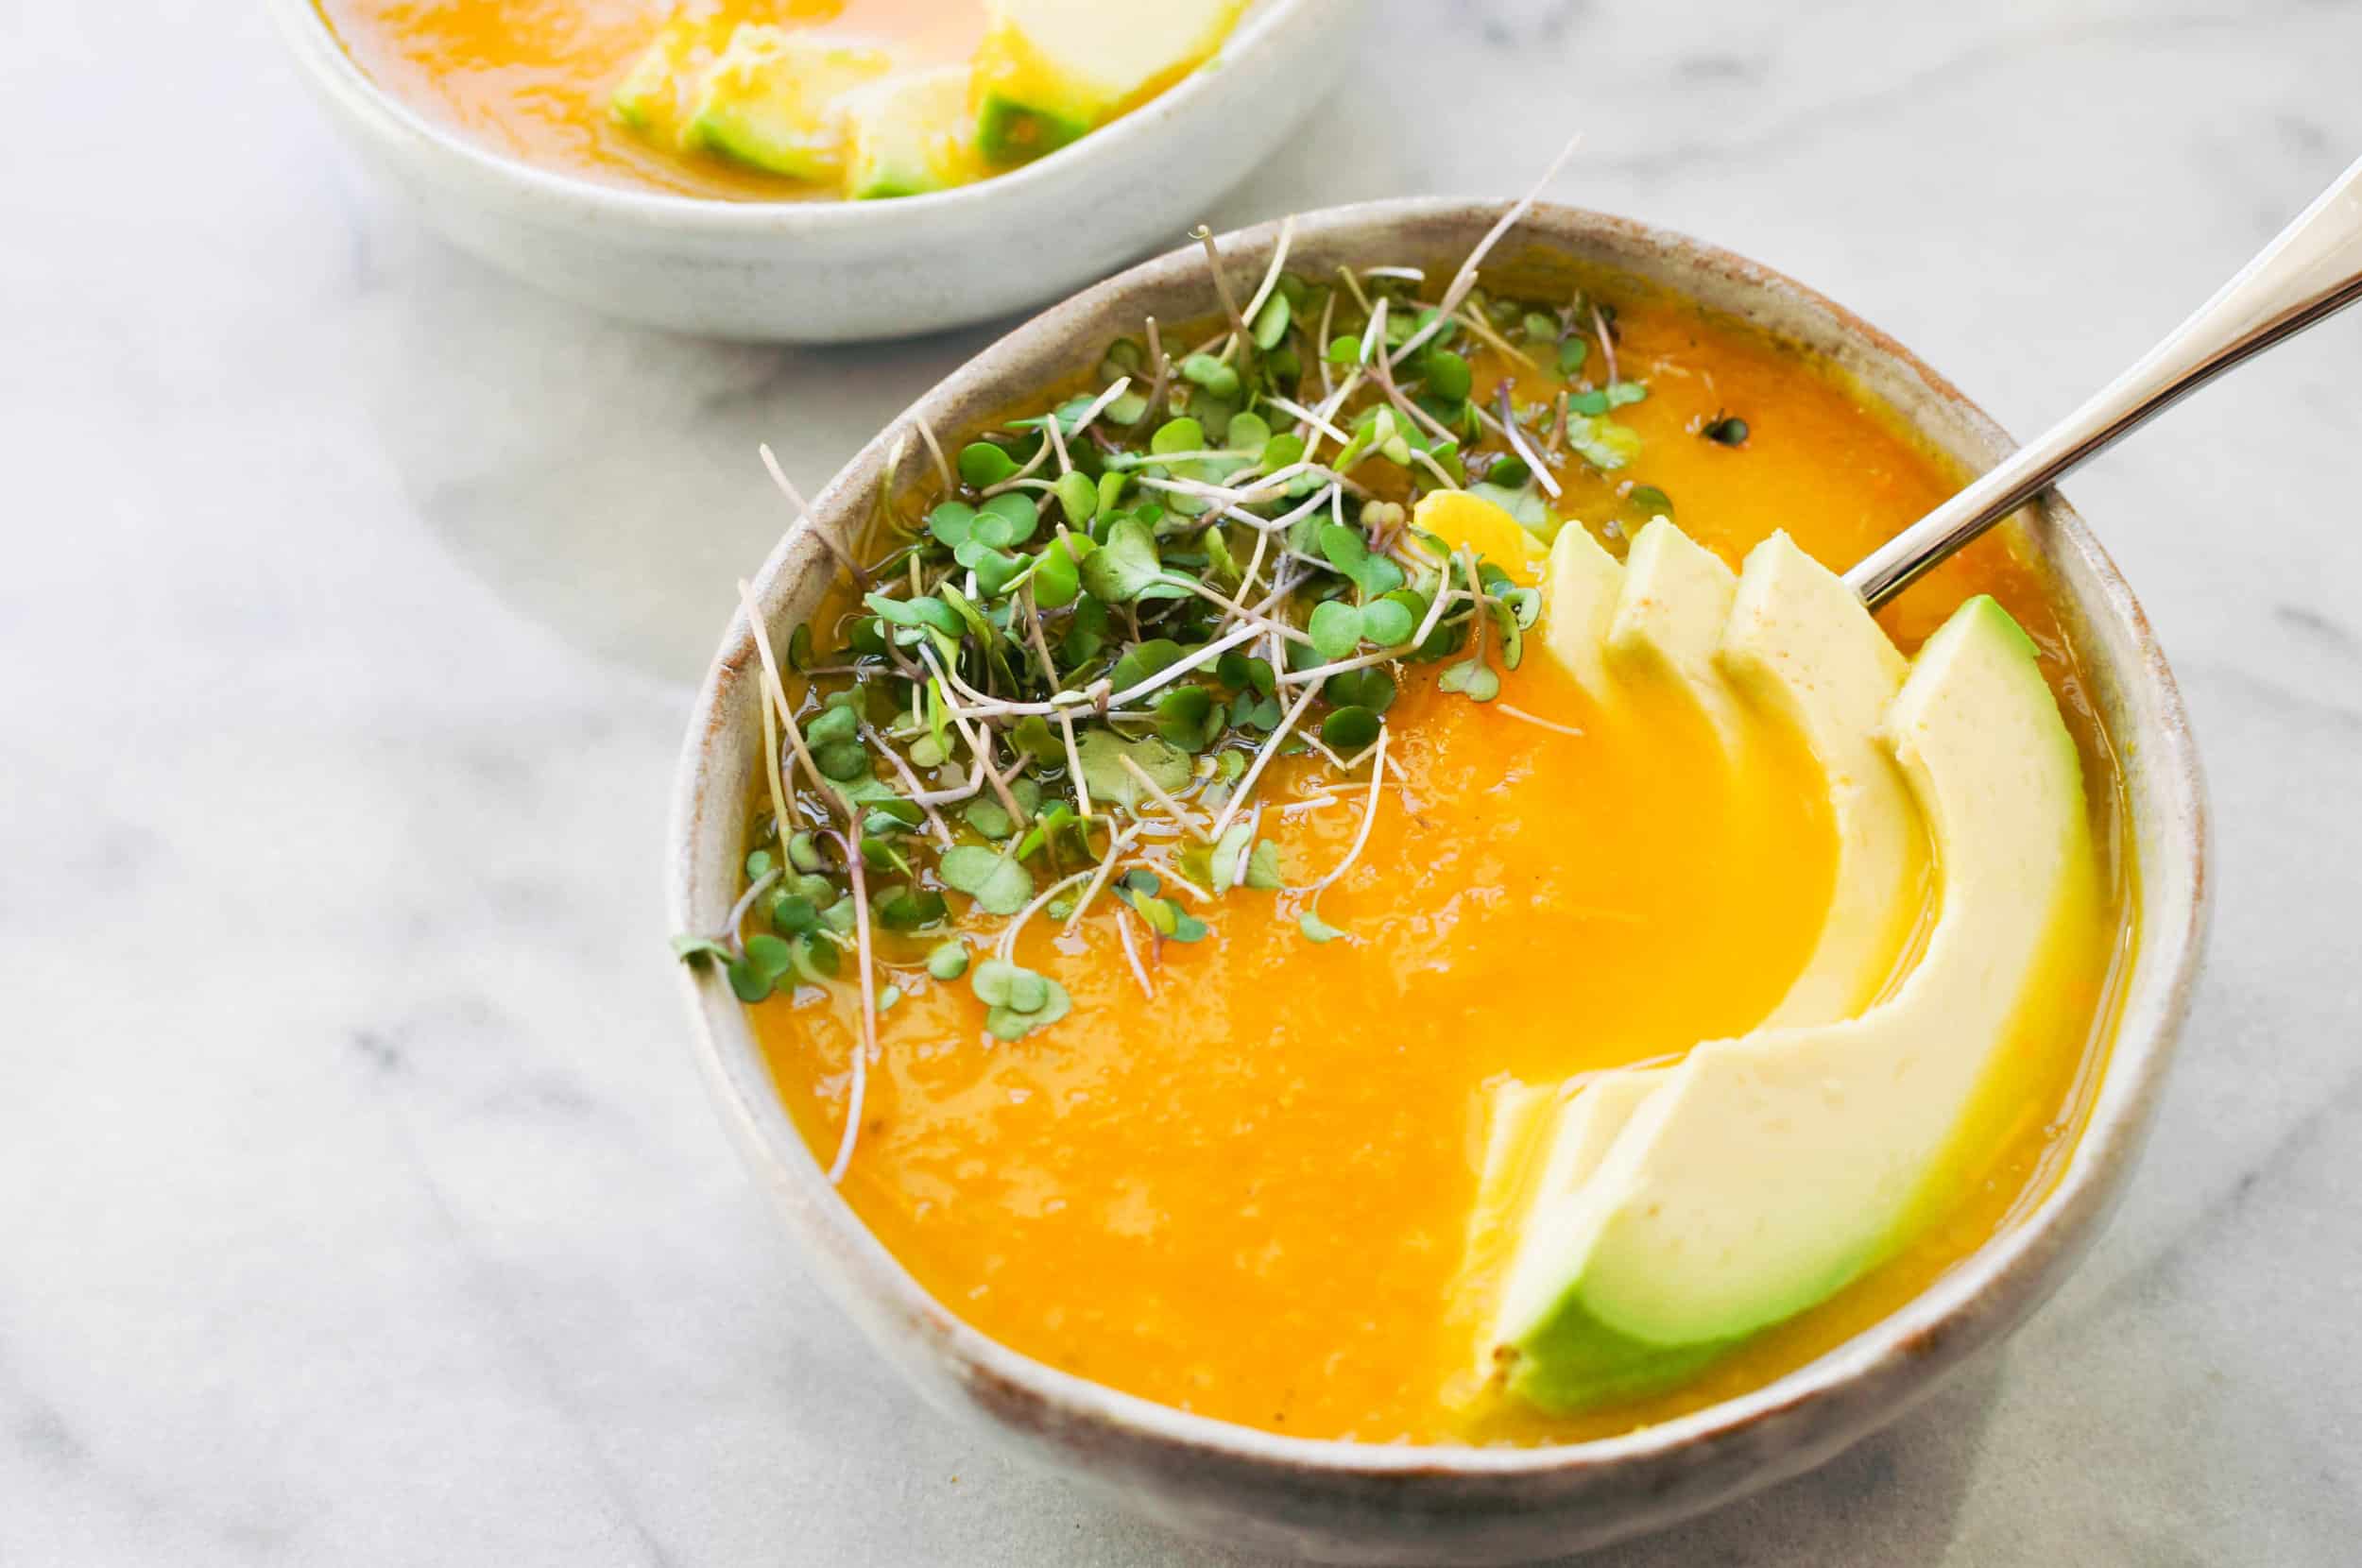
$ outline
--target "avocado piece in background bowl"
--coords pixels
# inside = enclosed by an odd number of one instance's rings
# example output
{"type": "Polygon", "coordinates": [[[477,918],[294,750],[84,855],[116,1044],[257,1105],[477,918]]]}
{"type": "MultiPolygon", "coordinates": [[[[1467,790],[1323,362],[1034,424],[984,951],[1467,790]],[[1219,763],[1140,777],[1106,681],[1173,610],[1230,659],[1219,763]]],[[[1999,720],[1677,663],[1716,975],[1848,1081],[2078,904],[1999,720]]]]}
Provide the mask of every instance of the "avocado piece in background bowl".
{"type": "Polygon", "coordinates": [[[843,177],[846,163],[845,97],[854,90],[888,75],[894,61],[882,49],[762,25],[740,25],[707,75],[682,138],[685,143],[769,173],[817,183],[834,183],[843,177]]]}
{"type": "Polygon", "coordinates": [[[1023,162],[1066,145],[1166,88],[1214,56],[1246,7],[1243,0],[1168,0],[1139,8],[1106,4],[1104,0],[989,0],[987,32],[975,56],[979,148],[986,160],[1000,166],[1023,162]]]}
{"type": "Polygon", "coordinates": [[[893,75],[855,91],[846,98],[847,142],[846,196],[854,200],[887,198],[946,190],[974,180],[985,172],[974,145],[975,124],[970,111],[972,74],[967,65],[952,65],[893,75]]]}

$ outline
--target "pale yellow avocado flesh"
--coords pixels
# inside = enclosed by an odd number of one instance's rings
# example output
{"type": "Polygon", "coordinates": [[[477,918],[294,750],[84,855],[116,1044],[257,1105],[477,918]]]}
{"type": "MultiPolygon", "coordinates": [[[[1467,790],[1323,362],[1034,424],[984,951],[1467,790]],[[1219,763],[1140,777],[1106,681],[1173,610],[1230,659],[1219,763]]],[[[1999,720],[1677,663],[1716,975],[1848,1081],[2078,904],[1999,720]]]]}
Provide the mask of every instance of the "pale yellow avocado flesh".
{"type": "Polygon", "coordinates": [[[1504,1372],[1508,1389],[1547,1410],[1570,1410],[1686,1372],[1729,1344],[1824,1299],[1893,1247],[2034,980],[2055,918],[2092,872],[2079,761],[2028,640],[1995,602],[1981,597],[1965,605],[1926,646],[1886,715],[1886,735],[1936,845],[1943,882],[1934,929],[1922,960],[1891,998],[1849,1022],[1772,1029],[1696,1048],[1632,1114],[1587,1182],[1559,1202],[1537,1190],[1522,1219],[1483,1357],[1504,1372]]]}
{"type": "Polygon", "coordinates": [[[969,109],[973,78],[967,65],[951,65],[895,75],[854,91],[845,100],[847,156],[846,193],[851,199],[877,199],[943,191],[977,178],[984,172],[974,148],[974,128],[969,109]]]}
{"type": "Polygon", "coordinates": [[[837,183],[846,167],[845,97],[854,90],[883,76],[891,69],[891,58],[882,50],[801,34],[772,26],[747,24],[739,26],[706,76],[684,135],[684,141],[767,172],[813,182],[837,183]]]}
{"type": "Polygon", "coordinates": [[[1745,747],[1745,719],[1722,677],[1716,655],[1737,589],[1737,579],[1728,566],[1661,516],[1649,522],[1635,537],[1626,557],[1624,578],[1606,638],[1611,656],[1650,664],[1669,678],[1660,684],[1688,696],[1714,729],[1729,758],[1738,759],[1745,747]]]}
{"type": "Polygon", "coordinates": [[[1214,56],[1244,9],[1244,0],[1159,0],[1154,5],[1121,5],[1104,0],[989,0],[986,35],[974,59],[978,110],[978,147],[995,163],[1017,163],[1065,145],[1165,88],[1214,56]]]}
{"type": "Polygon", "coordinates": [[[1851,588],[1779,532],[1758,544],[1744,564],[1715,657],[1722,677],[1754,710],[1800,733],[1821,767],[1829,790],[1838,853],[1831,900],[1813,951],[1781,1000],[1758,1027],[1826,1023],[1856,1015],[1884,991],[1922,912],[1926,860],[1924,830],[1891,751],[1879,740],[1880,725],[1904,679],[1908,666],[1851,588]]]}

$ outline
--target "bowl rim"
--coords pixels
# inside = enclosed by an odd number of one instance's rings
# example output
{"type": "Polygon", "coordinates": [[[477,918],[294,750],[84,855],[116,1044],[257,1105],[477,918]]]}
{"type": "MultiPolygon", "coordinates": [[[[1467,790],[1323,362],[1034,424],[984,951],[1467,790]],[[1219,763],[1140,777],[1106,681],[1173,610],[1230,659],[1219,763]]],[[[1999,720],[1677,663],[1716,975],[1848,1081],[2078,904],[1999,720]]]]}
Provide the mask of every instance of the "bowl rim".
{"type": "MultiPolygon", "coordinates": [[[[967,1392],[987,1391],[997,1417],[1020,1405],[1070,1446],[1078,1430],[1260,1471],[1337,1482],[1582,1480],[1738,1437],[1868,1384],[1900,1359],[1926,1358],[1937,1372],[2011,1326],[2043,1296],[2103,1218],[2138,1155],[2194,985],[2212,905],[2209,808],[2185,707],[2148,620],[2114,563],[2072,507],[2054,491],[2037,505],[2056,538],[2055,554],[2075,557],[2092,579],[2091,625],[2120,630],[2132,656],[2114,666],[2126,706],[2154,730],[2108,737],[2120,753],[2137,741],[2157,797],[2146,811],[2127,797],[2128,838],[2152,826],[2165,863],[2141,865],[2142,925],[2115,1030],[2085,1124],[2053,1185],[2035,1206],[1896,1309],[1806,1364],[1755,1389],[1650,1426],[1581,1442],[1515,1446],[1383,1443],[1283,1435],[1175,1408],[1047,1365],[988,1338],[931,1297],[835,1192],[778,1099],[739,1004],[717,976],[677,965],[699,1060],[735,1139],[762,1176],[792,1188],[798,1238],[949,1369],[967,1392]],[[1977,1321],[1988,1296],[2015,1310],[1977,1321]]],[[[1147,260],[1031,317],[922,394],[853,456],[775,546],[752,584],[757,604],[775,613],[786,572],[818,552],[818,520],[865,500],[918,415],[1012,372],[1033,344],[1076,332],[1111,300],[1173,284],[1205,261],[1193,247],[1147,260]]],[[[1841,339],[1912,374],[1997,456],[2014,444],[1985,412],[1893,338],[1806,284],[1734,252],[1632,218],[1537,202],[1495,253],[1598,238],[1635,256],[1652,255],[1826,315],[1841,339]]],[[[730,727],[724,704],[756,657],[745,608],[734,610],[694,702],[675,782],[668,839],[668,912],[674,930],[692,929],[710,758],[730,727]]],[[[1415,196],[1326,207],[1293,217],[1295,242],[1364,243],[1373,230],[1486,229],[1511,202],[1415,196]]],[[[1278,219],[1218,236],[1223,257],[1266,255],[1283,225],[1278,219]]],[[[1865,1417],[1849,1436],[1814,1435],[1823,1455],[1884,1419],[1865,1417]]],[[[1933,1385],[1932,1375],[1897,1390],[1890,1414],[1933,1385]]]]}
{"type": "Polygon", "coordinates": [[[1338,0],[1254,0],[1213,58],[1147,103],[1070,144],[1020,166],[952,189],[875,201],[827,199],[744,201],[631,187],[538,165],[479,143],[414,107],[368,75],[344,46],[318,0],[267,0],[285,41],[316,82],[385,141],[461,165],[482,179],[505,185],[520,197],[578,210],[594,218],[734,237],[784,237],[856,233],[867,236],[895,224],[920,225],[986,204],[1018,200],[1035,187],[1087,179],[1090,162],[1118,160],[1213,90],[1212,83],[1236,57],[1260,46],[1303,10],[1338,4],[1338,0]]]}

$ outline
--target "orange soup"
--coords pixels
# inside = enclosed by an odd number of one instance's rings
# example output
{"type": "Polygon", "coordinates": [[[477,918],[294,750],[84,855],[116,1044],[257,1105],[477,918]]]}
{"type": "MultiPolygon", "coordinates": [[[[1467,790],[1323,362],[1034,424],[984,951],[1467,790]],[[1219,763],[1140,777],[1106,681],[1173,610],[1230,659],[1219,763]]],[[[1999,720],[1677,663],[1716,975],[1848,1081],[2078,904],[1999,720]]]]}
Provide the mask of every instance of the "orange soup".
{"type": "MultiPolygon", "coordinates": [[[[426,115],[516,161],[611,184],[725,199],[797,199],[831,196],[829,190],[773,179],[710,156],[652,145],[618,121],[609,103],[617,85],[676,9],[670,0],[318,0],[322,13],[345,49],[371,78],[426,115]]],[[[931,0],[707,0],[703,8],[727,19],[787,26],[825,23],[855,34],[890,40],[915,64],[964,60],[984,33],[981,7],[931,0]]]]}
{"type": "MultiPolygon", "coordinates": [[[[1752,1027],[1778,999],[1810,952],[1836,874],[1827,790],[1811,754],[1763,730],[1744,770],[1723,769],[1709,728],[1674,700],[1603,710],[1531,647],[1492,701],[1471,701],[1452,665],[1404,664],[1375,791],[1369,756],[1273,755],[1235,815],[1275,847],[1282,887],[1258,892],[1195,887],[1189,833],[1138,840],[1156,895],[1100,896],[1070,924],[1036,913],[1013,941],[1015,963],[1061,981],[1072,1010],[1050,1028],[997,1038],[970,984],[927,972],[948,936],[983,959],[1008,924],[955,892],[936,924],[872,933],[889,998],[840,1191],[928,1291],[980,1330],[1048,1364],[1185,1409],[1288,1435],[1411,1442],[1563,1441],[1626,1431],[1759,1386],[1816,1357],[1908,1301],[2038,1199],[2080,1128],[2110,1024],[2113,974],[2131,937],[2114,766],[2038,574],[1995,535],[1913,588],[1881,621],[1908,654],[1968,594],[1994,594],[2034,639],[2080,752],[2107,896],[2066,920],[1943,1185],[1943,1200],[1905,1247],[1825,1302],[1748,1340],[1682,1385],[1567,1417],[1463,1404],[1469,1307],[1457,1294],[1491,1088],[1660,1060],[1752,1027]],[[1169,897],[1186,942],[1135,916],[1169,897]]],[[[1789,348],[1626,280],[1596,280],[1580,313],[1545,314],[1521,365],[1514,310],[1495,309],[1492,334],[1462,336],[1473,403],[1547,402],[1560,386],[1644,385],[1647,396],[1611,413],[1638,441],[1629,464],[1610,469],[1565,457],[1549,510],[1618,552],[1658,503],[1731,566],[1775,529],[1840,570],[1949,494],[1960,477],[1838,375],[1789,348]],[[1550,362],[1550,332],[1591,341],[1567,379],[1550,362]]],[[[752,1014],[785,1104],[825,1167],[842,1148],[863,1014],[850,970],[788,980],[752,1014]]],[[[1362,460],[1370,498],[1405,494],[1423,469],[1362,460]]],[[[1304,402],[1328,384],[1297,356],[1304,402]]],[[[768,830],[769,795],[755,802],[757,844],[768,830]]]]}

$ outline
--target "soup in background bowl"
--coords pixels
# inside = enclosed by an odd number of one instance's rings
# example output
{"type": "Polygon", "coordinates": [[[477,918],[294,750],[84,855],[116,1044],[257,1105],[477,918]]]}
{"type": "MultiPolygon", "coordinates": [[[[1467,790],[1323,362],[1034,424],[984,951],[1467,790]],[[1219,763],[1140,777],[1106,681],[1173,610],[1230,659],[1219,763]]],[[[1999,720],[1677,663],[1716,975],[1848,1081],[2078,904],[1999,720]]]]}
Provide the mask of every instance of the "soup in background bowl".
{"type": "MultiPolygon", "coordinates": [[[[876,1097],[855,1141],[842,1137],[852,1042],[845,988],[816,977],[745,1014],[714,970],[692,981],[725,1106],[841,1297],[918,1381],[1172,1521],[1276,1548],[1353,1560],[1496,1560],[1605,1541],[1796,1470],[1887,1418],[1967,1349],[1998,1334],[2052,1284],[2137,1143],[2196,953],[2202,830],[2194,772],[2170,682],[2120,584],[2057,503],[1905,596],[1885,623],[1912,649],[1966,593],[1992,592],[2040,645],[2086,779],[2099,899],[2056,943],[2051,985],[1978,1101],[1977,1130],[1910,1243],[1823,1302],[1688,1373],[1570,1411],[1474,1400],[1451,1379],[1467,1216],[1486,1177],[1482,1110],[1503,1082],[1644,1068],[1701,1037],[1747,1029],[1804,964],[1830,876],[1806,759],[1764,756],[1739,814],[1693,797],[1712,726],[1646,725],[1626,737],[1548,689],[1548,662],[1506,677],[1498,700],[1544,724],[1512,723],[1408,671],[1391,708],[1400,801],[1359,829],[1302,758],[1258,780],[1275,814],[1302,804],[1302,829],[1272,837],[1316,872],[1351,848],[1363,869],[1292,921],[1198,911],[1221,933],[1152,973],[1105,950],[1015,955],[1067,980],[1068,1018],[978,1038],[963,986],[916,982],[880,1019],[876,1097]],[[1515,882],[1528,896],[1512,918],[1485,918],[1461,906],[1515,882]],[[1593,743],[1553,733],[1549,714],[1577,714],[1593,743]],[[835,1154],[850,1213],[821,1174],[835,1154]]],[[[1550,508],[1622,549],[1664,514],[1734,562],[1776,525],[1840,568],[1937,501],[2000,442],[1990,425],[1895,348],[1805,291],[1739,261],[1617,221],[1546,208],[1527,216],[1487,262],[1491,297],[1583,304],[1465,347],[1479,386],[1515,371],[1518,343],[1623,360],[1575,383],[1635,385],[1614,407],[1639,456],[1578,464],[1550,508]]],[[[774,638],[810,620],[827,650],[833,565],[818,537],[866,538],[880,507],[907,529],[946,499],[917,430],[963,438],[1096,391],[1108,345],[1151,315],[1184,323],[1216,306],[1202,261],[1168,257],[1049,313],[932,395],[832,485],[758,585],[774,638]]],[[[680,794],[678,926],[713,932],[742,891],[767,782],[743,622],[701,703],[680,794]]],[[[1303,279],[1412,262],[1441,286],[1497,212],[1394,203],[1317,215],[1296,228],[1288,268],[1303,279]]],[[[1264,230],[1224,245],[1237,294],[1252,291],[1277,236],[1264,230]]],[[[1162,884],[1121,893],[1138,912],[1164,901],[1162,884]]]]}

